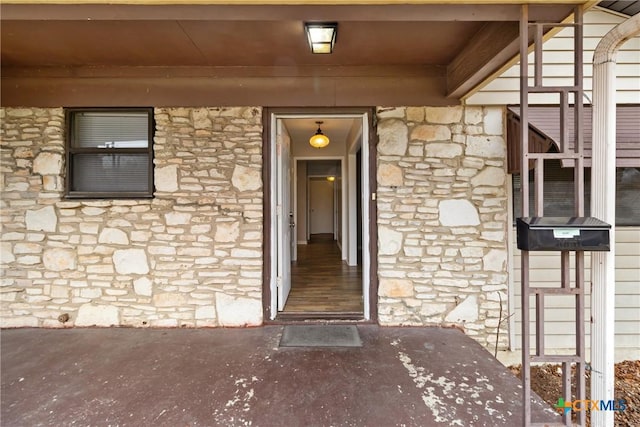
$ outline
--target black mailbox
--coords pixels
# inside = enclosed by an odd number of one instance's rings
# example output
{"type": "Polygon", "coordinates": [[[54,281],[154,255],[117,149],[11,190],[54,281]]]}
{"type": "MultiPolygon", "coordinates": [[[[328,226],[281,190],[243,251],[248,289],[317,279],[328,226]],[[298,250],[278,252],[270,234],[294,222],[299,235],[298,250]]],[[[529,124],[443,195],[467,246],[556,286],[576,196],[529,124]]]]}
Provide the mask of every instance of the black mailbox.
{"type": "Polygon", "coordinates": [[[519,249],[529,251],[610,251],[610,225],[593,217],[524,217],[517,219],[517,245],[519,249]]]}

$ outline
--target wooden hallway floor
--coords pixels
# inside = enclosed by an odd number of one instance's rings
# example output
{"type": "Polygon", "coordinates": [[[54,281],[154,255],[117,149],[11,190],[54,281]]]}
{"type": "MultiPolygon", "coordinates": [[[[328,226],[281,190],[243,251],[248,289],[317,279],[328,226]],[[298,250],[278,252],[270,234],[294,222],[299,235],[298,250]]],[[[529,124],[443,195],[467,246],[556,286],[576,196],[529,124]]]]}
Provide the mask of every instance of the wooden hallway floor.
{"type": "Polygon", "coordinates": [[[320,236],[313,236],[308,245],[298,245],[298,254],[297,261],[292,264],[292,287],[283,314],[316,314],[321,313],[344,314],[363,314],[362,277],[360,266],[350,267],[341,258],[340,250],[332,237],[320,236]]]}

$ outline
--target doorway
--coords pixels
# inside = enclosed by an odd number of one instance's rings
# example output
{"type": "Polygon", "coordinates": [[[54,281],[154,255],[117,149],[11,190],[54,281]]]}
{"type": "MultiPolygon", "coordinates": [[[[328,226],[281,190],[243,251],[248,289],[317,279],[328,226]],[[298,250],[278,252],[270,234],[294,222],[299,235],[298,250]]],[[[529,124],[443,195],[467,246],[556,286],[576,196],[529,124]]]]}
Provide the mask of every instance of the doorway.
{"type": "Polygon", "coordinates": [[[330,176],[326,177],[310,177],[308,181],[308,201],[309,236],[328,235],[335,238],[336,221],[337,211],[334,212],[335,198],[335,176],[330,176]]]}
{"type": "Polygon", "coordinates": [[[267,162],[265,178],[269,185],[265,202],[265,240],[267,244],[264,293],[265,317],[272,320],[337,318],[370,320],[375,317],[376,280],[372,270],[372,247],[375,243],[369,218],[374,218],[370,201],[374,196],[370,156],[371,112],[290,112],[268,111],[268,141],[265,158],[267,162]],[[308,139],[317,126],[307,124],[318,120],[324,120],[323,130],[331,140],[329,147],[319,150],[309,146],[308,139]],[[336,130],[342,127],[342,134],[336,130]]]}

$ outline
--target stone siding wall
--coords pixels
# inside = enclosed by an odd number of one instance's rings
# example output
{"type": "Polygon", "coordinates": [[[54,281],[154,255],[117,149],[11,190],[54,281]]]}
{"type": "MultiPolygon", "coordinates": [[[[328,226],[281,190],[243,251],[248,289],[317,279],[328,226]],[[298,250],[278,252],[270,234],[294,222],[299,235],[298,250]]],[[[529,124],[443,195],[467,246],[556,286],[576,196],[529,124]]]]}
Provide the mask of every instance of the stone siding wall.
{"type": "MultiPolygon", "coordinates": [[[[507,194],[505,165],[506,149],[502,108],[462,107],[434,108],[378,108],[378,231],[379,321],[387,325],[460,325],[469,334],[488,347],[495,345],[501,300],[503,305],[503,318],[507,312],[507,194]]],[[[500,345],[507,342],[507,326],[505,321],[501,328],[500,345]]]]}
{"type": "Polygon", "coordinates": [[[64,200],[64,113],[62,109],[14,108],[0,109],[2,162],[1,264],[2,268],[0,325],[4,327],[29,326],[61,327],[98,325],[163,326],[232,326],[262,324],[262,238],[263,208],[261,107],[239,108],[159,108],[155,110],[156,129],[154,147],[156,198],[148,200],[64,200]]]}
{"type": "MultiPolygon", "coordinates": [[[[155,110],[154,170],[156,191],[152,200],[64,200],[64,113],[63,109],[1,108],[2,179],[1,326],[105,326],[114,325],[178,327],[261,325],[262,320],[263,215],[262,148],[262,109],[255,107],[230,108],[159,108],[155,110]]],[[[386,325],[459,325],[488,348],[494,344],[501,306],[507,313],[507,198],[503,112],[502,108],[462,107],[436,108],[378,108],[378,229],[379,321],[386,325]]],[[[506,342],[506,321],[499,341],[506,342]]]]}

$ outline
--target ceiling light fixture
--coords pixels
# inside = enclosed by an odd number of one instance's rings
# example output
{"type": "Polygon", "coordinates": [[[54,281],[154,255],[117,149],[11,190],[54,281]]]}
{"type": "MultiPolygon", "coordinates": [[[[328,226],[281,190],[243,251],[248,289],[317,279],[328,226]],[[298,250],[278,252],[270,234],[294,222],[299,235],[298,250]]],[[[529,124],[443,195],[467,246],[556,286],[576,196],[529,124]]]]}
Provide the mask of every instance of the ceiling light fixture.
{"type": "Polygon", "coordinates": [[[337,23],[305,23],[305,28],[311,52],[315,54],[332,54],[337,32],[337,23]]]}
{"type": "Polygon", "coordinates": [[[312,147],[317,148],[323,148],[328,145],[330,141],[328,137],[322,133],[320,126],[324,121],[316,121],[316,124],[318,124],[318,128],[315,134],[310,138],[309,142],[312,147]]]}

